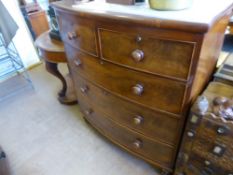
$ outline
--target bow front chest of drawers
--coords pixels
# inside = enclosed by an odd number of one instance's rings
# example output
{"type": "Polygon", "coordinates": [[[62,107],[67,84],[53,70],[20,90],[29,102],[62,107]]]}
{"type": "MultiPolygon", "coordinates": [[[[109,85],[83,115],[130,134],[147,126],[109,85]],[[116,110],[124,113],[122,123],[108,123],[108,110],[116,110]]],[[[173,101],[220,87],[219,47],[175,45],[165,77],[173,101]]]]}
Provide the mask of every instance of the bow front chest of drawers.
{"type": "Polygon", "coordinates": [[[101,133],[115,143],[131,153],[143,159],[169,173],[173,171],[176,158],[188,109],[193,100],[197,97],[206,85],[211,77],[222,45],[225,29],[232,11],[232,2],[228,0],[221,1],[213,5],[214,9],[206,11],[209,7],[203,8],[203,1],[197,0],[197,4],[191,9],[178,12],[162,12],[150,10],[147,5],[135,6],[128,6],[108,4],[100,0],[87,3],[73,4],[66,2],[57,2],[53,4],[55,9],[70,68],[75,85],[80,107],[88,121],[101,133]],[[194,13],[196,9],[199,13],[194,13]]]}

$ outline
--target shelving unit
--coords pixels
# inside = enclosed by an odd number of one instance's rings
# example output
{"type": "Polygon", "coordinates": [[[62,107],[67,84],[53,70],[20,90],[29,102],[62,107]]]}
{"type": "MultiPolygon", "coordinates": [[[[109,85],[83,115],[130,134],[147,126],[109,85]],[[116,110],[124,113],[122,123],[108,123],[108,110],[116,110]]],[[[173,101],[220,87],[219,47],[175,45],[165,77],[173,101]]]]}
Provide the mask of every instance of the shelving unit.
{"type": "Polygon", "coordinates": [[[7,47],[6,45],[3,38],[1,32],[0,35],[0,101],[12,95],[13,95],[26,88],[33,88],[33,85],[28,73],[23,64],[20,57],[18,52],[13,42],[13,40],[7,47]]]}

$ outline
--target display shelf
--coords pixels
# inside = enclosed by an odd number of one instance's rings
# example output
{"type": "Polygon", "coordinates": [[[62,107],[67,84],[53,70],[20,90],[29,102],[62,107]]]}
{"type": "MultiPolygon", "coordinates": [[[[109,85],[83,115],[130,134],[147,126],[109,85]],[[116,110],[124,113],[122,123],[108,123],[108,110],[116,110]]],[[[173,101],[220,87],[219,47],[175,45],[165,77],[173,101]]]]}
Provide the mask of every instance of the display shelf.
{"type": "Polygon", "coordinates": [[[33,85],[28,73],[24,66],[24,65],[13,42],[11,42],[7,47],[1,34],[0,35],[0,101],[12,95],[17,93],[23,89],[27,87],[33,88],[33,85]]]}

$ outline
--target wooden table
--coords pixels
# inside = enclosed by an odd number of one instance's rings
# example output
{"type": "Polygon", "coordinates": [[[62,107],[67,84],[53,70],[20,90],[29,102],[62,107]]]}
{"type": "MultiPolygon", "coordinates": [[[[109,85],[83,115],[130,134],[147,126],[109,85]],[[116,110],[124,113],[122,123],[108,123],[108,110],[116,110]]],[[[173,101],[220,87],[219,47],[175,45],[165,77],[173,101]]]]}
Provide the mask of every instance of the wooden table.
{"type": "Polygon", "coordinates": [[[50,73],[62,81],[62,88],[59,92],[58,95],[58,99],[60,103],[69,105],[77,103],[76,96],[74,92],[73,84],[69,74],[68,74],[65,79],[62,74],[59,72],[58,68],[58,64],[61,63],[67,63],[67,60],[65,52],[63,43],[57,40],[51,39],[49,36],[49,31],[46,32],[42,34],[36,39],[35,44],[39,50],[40,54],[41,57],[45,59],[46,70],[50,73]]]}

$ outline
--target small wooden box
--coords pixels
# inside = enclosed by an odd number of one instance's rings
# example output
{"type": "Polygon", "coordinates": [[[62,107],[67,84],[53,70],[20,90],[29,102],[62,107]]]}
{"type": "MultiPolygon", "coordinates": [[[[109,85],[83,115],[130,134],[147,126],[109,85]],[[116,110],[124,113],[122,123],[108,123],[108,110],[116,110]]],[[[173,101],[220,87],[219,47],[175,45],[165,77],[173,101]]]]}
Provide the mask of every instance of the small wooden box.
{"type": "Polygon", "coordinates": [[[232,86],[231,86],[216,82],[212,82],[208,87],[203,94],[197,101],[192,108],[189,116],[184,134],[182,144],[178,156],[176,166],[175,175],[231,175],[233,172],[233,147],[232,143],[233,133],[233,116],[232,112],[233,102],[232,95],[233,97],[233,90],[232,86]]]}

